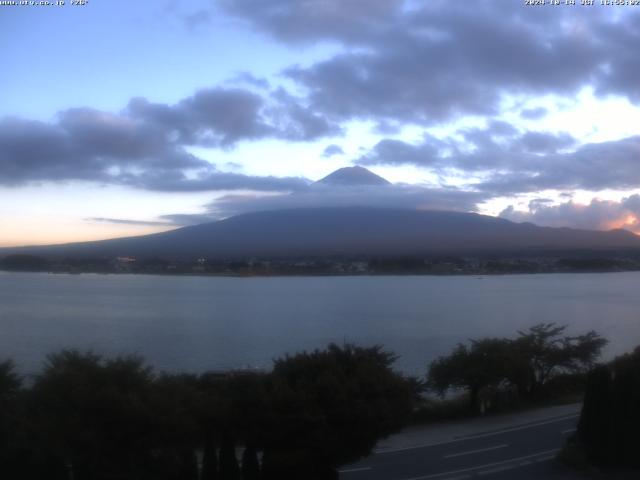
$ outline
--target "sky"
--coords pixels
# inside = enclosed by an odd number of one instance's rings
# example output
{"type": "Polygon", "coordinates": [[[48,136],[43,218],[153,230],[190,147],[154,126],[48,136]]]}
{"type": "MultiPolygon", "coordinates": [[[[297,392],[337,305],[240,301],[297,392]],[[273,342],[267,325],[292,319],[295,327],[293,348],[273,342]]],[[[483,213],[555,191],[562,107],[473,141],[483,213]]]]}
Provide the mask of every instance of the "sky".
{"type": "Polygon", "coordinates": [[[596,229],[624,228],[640,232],[640,6],[593,4],[527,6],[522,0],[476,0],[469,2],[402,0],[89,0],[83,5],[0,5],[0,72],[0,246],[70,242],[150,233],[262,209],[338,205],[367,205],[469,211],[544,225],[596,229]],[[360,165],[393,182],[393,186],[308,188],[310,184],[340,167],[360,165]]]}

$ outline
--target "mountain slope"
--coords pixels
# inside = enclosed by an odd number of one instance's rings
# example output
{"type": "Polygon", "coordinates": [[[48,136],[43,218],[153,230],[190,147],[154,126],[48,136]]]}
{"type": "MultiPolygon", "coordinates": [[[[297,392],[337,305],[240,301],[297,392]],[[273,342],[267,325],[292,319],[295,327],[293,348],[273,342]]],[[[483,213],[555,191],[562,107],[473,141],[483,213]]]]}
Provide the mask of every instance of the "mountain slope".
{"type": "Polygon", "coordinates": [[[405,210],[362,207],[342,208],[315,208],[258,212],[235,216],[221,221],[193,226],[146,236],[52,246],[0,250],[0,255],[19,251],[50,256],[94,257],[99,256],[123,256],[176,258],[219,257],[361,255],[412,255],[435,253],[469,253],[485,251],[521,251],[538,249],[559,250],[640,248],[640,237],[622,229],[606,232],[560,228],[540,227],[527,223],[519,224],[498,218],[469,213],[405,210]]]}

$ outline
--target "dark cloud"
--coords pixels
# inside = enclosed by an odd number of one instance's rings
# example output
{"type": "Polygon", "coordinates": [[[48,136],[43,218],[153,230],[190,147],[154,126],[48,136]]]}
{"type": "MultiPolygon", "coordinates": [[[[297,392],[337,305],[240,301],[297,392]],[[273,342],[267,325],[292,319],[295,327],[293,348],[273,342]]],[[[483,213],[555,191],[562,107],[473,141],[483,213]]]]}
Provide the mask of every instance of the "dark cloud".
{"type": "MultiPolygon", "coordinates": [[[[573,95],[584,86],[591,85],[601,94],[618,93],[637,101],[640,96],[640,85],[636,80],[640,71],[640,59],[629,46],[637,44],[640,38],[640,13],[632,10],[578,9],[525,8],[520,2],[475,1],[472,8],[465,3],[442,0],[422,1],[380,0],[370,1],[350,0],[218,0],[217,4],[226,12],[246,21],[255,28],[289,44],[321,42],[340,43],[344,48],[338,55],[310,66],[289,68],[285,74],[307,89],[309,104],[314,110],[341,119],[366,118],[383,123],[389,119],[422,124],[444,121],[463,114],[494,115],[504,95],[573,95]]],[[[522,114],[539,118],[544,113],[538,108],[522,114]]]]}
{"type": "Polygon", "coordinates": [[[55,179],[67,177],[66,172],[60,171],[59,162],[69,154],[70,150],[66,136],[58,127],[41,122],[13,118],[0,119],[0,182],[7,184],[16,184],[28,179],[40,180],[44,178],[51,177],[55,179]]]}
{"type": "Polygon", "coordinates": [[[363,43],[385,29],[390,17],[395,17],[404,2],[400,0],[273,0],[219,0],[215,2],[227,12],[246,20],[255,28],[266,31],[282,41],[297,43],[312,43],[318,40],[331,40],[338,39],[349,42],[363,43]]]}
{"type": "Polygon", "coordinates": [[[155,125],[172,134],[177,142],[184,144],[227,148],[242,140],[254,140],[271,137],[294,141],[307,141],[329,135],[336,135],[341,133],[339,126],[306,106],[298,99],[281,89],[272,92],[267,99],[249,90],[237,88],[228,89],[218,87],[199,91],[174,105],[152,103],[143,98],[133,98],[126,109],[128,114],[147,123],[155,125]]]}
{"type": "Polygon", "coordinates": [[[606,189],[615,189],[626,190],[640,187],[640,170],[637,165],[640,158],[640,135],[621,140],[583,145],[572,152],[543,155],[513,155],[509,164],[509,171],[493,174],[490,179],[476,186],[484,191],[499,195],[506,195],[523,192],[530,192],[548,189],[581,189],[595,191],[606,189]]]}
{"type": "Polygon", "coordinates": [[[145,172],[160,168],[166,171],[180,172],[184,169],[207,169],[212,167],[208,162],[197,158],[167,140],[163,133],[156,129],[124,117],[87,109],[76,109],[61,112],[57,123],[50,124],[13,118],[0,119],[0,184],[18,184],[30,181],[61,180],[89,180],[120,183],[119,179],[131,172],[145,172]]]}
{"type": "Polygon", "coordinates": [[[541,200],[532,200],[527,211],[518,211],[511,206],[501,212],[500,216],[516,222],[530,222],[540,225],[556,227],[568,227],[606,230],[614,228],[623,228],[640,233],[640,195],[633,195],[623,199],[620,202],[594,199],[588,204],[581,204],[570,201],[556,205],[541,200]]]}
{"type": "Polygon", "coordinates": [[[437,139],[426,135],[422,143],[412,144],[398,140],[383,140],[356,161],[363,165],[394,165],[409,164],[424,167],[439,175],[445,176],[455,170],[468,174],[480,174],[486,179],[469,187],[497,196],[551,189],[563,190],[580,189],[595,191],[606,189],[618,189],[627,190],[640,187],[640,170],[637,165],[640,158],[640,135],[615,141],[587,144],[575,148],[575,139],[566,133],[530,132],[520,134],[502,127],[498,135],[491,125],[485,129],[472,129],[463,131],[463,142],[455,138],[437,139]]]}
{"type": "Polygon", "coordinates": [[[284,139],[294,141],[309,141],[330,135],[334,136],[343,134],[342,128],[335,123],[329,121],[327,117],[318,114],[308,106],[305,106],[304,101],[291,95],[281,88],[272,93],[272,98],[276,101],[276,105],[268,111],[269,116],[277,127],[277,131],[273,135],[284,139]]]}
{"type": "Polygon", "coordinates": [[[376,165],[380,164],[393,165],[411,164],[418,166],[430,166],[434,165],[439,161],[440,153],[440,149],[443,145],[437,140],[432,137],[426,137],[424,143],[417,145],[413,145],[399,140],[387,139],[381,141],[376,144],[372,150],[358,159],[357,163],[361,165],[376,165]]]}
{"type": "Polygon", "coordinates": [[[640,58],[634,50],[626,47],[630,45],[637,45],[640,41],[640,13],[633,9],[631,14],[618,15],[615,22],[604,22],[596,26],[591,33],[609,50],[607,57],[600,63],[600,81],[596,82],[597,93],[604,94],[614,93],[626,96],[633,102],[640,102],[640,84],[637,80],[640,69],[640,58]]]}
{"type": "Polygon", "coordinates": [[[554,133],[542,131],[529,131],[522,133],[509,124],[502,122],[490,122],[486,129],[477,128],[462,130],[461,133],[465,141],[461,143],[451,139],[441,142],[448,149],[454,153],[450,159],[450,166],[459,168],[475,170],[484,170],[499,169],[509,171],[531,171],[542,164],[547,155],[554,154],[562,150],[567,150],[578,142],[566,132],[554,133]],[[472,147],[470,152],[468,146],[472,147]]]}
{"type": "Polygon", "coordinates": [[[126,112],[131,116],[173,134],[177,142],[185,144],[228,147],[242,139],[256,139],[275,134],[274,129],[260,113],[265,104],[262,97],[250,91],[236,88],[232,89],[213,88],[202,90],[172,106],[152,103],[143,98],[135,98],[130,101],[126,112]]]}
{"type": "Polygon", "coordinates": [[[546,154],[550,153],[554,153],[560,150],[565,149],[574,145],[576,141],[573,137],[566,133],[563,133],[556,135],[545,132],[540,132],[530,131],[521,136],[514,148],[520,147],[525,151],[533,153],[542,153],[546,154]]]}
{"type": "Polygon", "coordinates": [[[519,131],[510,123],[503,121],[497,120],[493,120],[489,122],[485,131],[488,135],[496,137],[513,137],[518,135],[519,131]]]}
{"type": "Polygon", "coordinates": [[[557,93],[570,94],[588,83],[597,69],[603,54],[588,38],[584,39],[563,32],[560,23],[565,15],[545,16],[549,23],[542,36],[537,13],[527,11],[519,5],[517,9],[500,7],[500,21],[496,20],[495,2],[475,2],[473,8],[433,2],[416,13],[389,16],[387,34],[371,37],[367,50],[345,53],[307,68],[289,68],[288,75],[308,89],[313,105],[318,109],[343,118],[362,117],[389,119],[418,123],[435,123],[462,114],[492,115],[498,112],[500,98],[506,93],[531,94],[557,93]]]}
{"type": "Polygon", "coordinates": [[[265,98],[246,89],[211,88],[199,91],[173,105],[154,103],[139,97],[131,100],[124,111],[118,114],[86,108],[75,108],[60,112],[55,121],[50,123],[7,117],[0,119],[0,184],[13,185],[32,181],[85,180],[128,185],[146,189],[184,191],[230,189],[279,190],[289,191],[303,188],[308,182],[299,178],[255,177],[219,171],[214,165],[189,153],[187,146],[230,148],[241,140],[255,140],[265,138],[277,138],[289,141],[304,141],[341,133],[340,128],[302,104],[282,89],[265,98]]]}
{"type": "Polygon", "coordinates": [[[330,144],[323,150],[322,157],[327,158],[329,158],[336,155],[340,155],[344,154],[344,150],[338,145],[334,144],[330,144]]]}
{"type": "Polygon", "coordinates": [[[439,173],[445,173],[446,169],[456,168],[474,172],[502,168],[512,163],[518,163],[518,158],[514,157],[513,152],[523,150],[516,145],[521,141],[522,137],[512,125],[501,121],[492,121],[484,128],[470,128],[459,130],[454,136],[441,139],[428,134],[424,135],[421,142],[415,144],[395,139],[383,139],[357,160],[359,164],[368,165],[384,164],[389,165],[401,165],[406,164],[429,168],[439,173]]]}
{"type": "Polygon", "coordinates": [[[196,157],[168,140],[163,130],[125,117],[84,109],[68,110],[60,114],[58,123],[52,124],[10,118],[0,119],[0,184],[15,185],[33,181],[84,180],[123,185],[152,190],[181,191],[233,190],[240,189],[286,191],[299,190],[306,187],[310,181],[302,178],[284,177],[261,177],[219,171],[210,163],[196,157]]]}

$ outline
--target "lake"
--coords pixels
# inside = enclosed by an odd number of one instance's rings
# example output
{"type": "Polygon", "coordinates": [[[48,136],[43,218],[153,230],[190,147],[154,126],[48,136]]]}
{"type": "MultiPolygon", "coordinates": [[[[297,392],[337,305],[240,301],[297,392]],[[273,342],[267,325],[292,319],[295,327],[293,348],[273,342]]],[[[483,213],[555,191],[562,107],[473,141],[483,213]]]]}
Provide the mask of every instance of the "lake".
{"type": "Polygon", "coordinates": [[[486,336],[515,336],[517,331],[543,321],[569,325],[569,333],[581,333],[593,328],[611,341],[604,352],[607,358],[640,345],[640,273],[556,274],[490,276],[392,276],[240,278],[179,276],[18,273],[0,272],[0,358],[12,357],[23,374],[38,371],[47,353],[65,348],[90,349],[102,355],[140,353],[157,369],[198,371],[237,368],[269,368],[273,359],[288,352],[324,347],[330,342],[352,342],[364,346],[381,344],[400,355],[396,367],[410,374],[424,374],[429,361],[446,352],[459,341],[486,336]]]}

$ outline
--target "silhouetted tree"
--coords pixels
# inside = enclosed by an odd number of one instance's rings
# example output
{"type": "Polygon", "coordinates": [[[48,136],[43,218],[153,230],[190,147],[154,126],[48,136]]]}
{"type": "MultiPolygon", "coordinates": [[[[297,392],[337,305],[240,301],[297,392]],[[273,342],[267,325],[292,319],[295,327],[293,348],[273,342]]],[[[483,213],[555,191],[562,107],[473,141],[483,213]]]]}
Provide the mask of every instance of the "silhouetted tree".
{"type": "Polygon", "coordinates": [[[141,359],[134,357],[105,360],[95,354],[72,351],[64,351],[49,356],[43,372],[36,378],[32,392],[34,413],[32,421],[36,424],[39,443],[48,454],[52,463],[62,463],[72,469],[75,480],[111,478],[115,476],[137,476],[139,468],[148,464],[147,458],[152,442],[147,398],[153,377],[150,369],[144,366],[141,359]]]}
{"type": "Polygon", "coordinates": [[[0,362],[0,474],[8,477],[17,477],[21,469],[20,461],[25,453],[21,447],[25,441],[24,434],[22,414],[19,397],[21,393],[22,380],[16,372],[14,363],[10,360],[0,362]]]}
{"type": "Polygon", "coordinates": [[[578,430],[578,440],[585,450],[590,461],[597,464],[623,466],[640,467],[640,443],[637,436],[640,431],[640,346],[634,352],[617,358],[607,366],[601,366],[590,373],[578,430]]]}
{"type": "Polygon", "coordinates": [[[368,348],[332,345],[326,350],[277,359],[271,374],[240,373],[191,375],[183,374],[157,375],[137,357],[103,358],[94,354],[69,350],[50,355],[31,388],[23,390],[11,363],[0,364],[0,446],[15,445],[13,449],[0,449],[0,471],[12,478],[59,480],[105,480],[126,479],[149,480],[239,480],[303,478],[309,480],[337,478],[336,467],[369,453],[378,439],[400,428],[411,413],[417,393],[417,383],[394,372],[391,366],[396,357],[378,347],[368,348]],[[242,472],[235,455],[235,446],[244,447],[242,472]],[[198,472],[196,452],[203,451],[202,472],[198,472]],[[23,439],[8,438],[7,433],[21,432],[23,439]],[[9,470],[8,459],[22,469],[9,470]],[[18,429],[12,422],[16,417],[21,421],[18,429]],[[261,451],[263,455],[262,469],[257,455],[261,451]]]}
{"type": "Polygon", "coordinates": [[[615,464],[640,467],[640,346],[633,353],[620,357],[613,362],[613,383],[611,393],[611,406],[613,426],[613,436],[612,443],[615,453],[614,460],[615,464]]]}
{"type": "Polygon", "coordinates": [[[185,475],[186,471],[193,469],[194,462],[193,457],[195,450],[203,445],[204,440],[200,435],[200,428],[196,415],[196,410],[200,397],[197,382],[197,376],[186,374],[163,374],[156,378],[151,386],[148,404],[148,412],[152,419],[152,429],[153,451],[162,452],[163,462],[155,462],[160,471],[159,478],[185,475]]]}
{"type": "Polygon", "coordinates": [[[197,462],[197,458],[193,450],[186,449],[181,452],[180,465],[180,471],[177,480],[199,480],[198,467],[197,462]]]}
{"type": "Polygon", "coordinates": [[[557,325],[553,323],[542,323],[534,326],[525,331],[519,331],[519,337],[514,342],[514,360],[520,367],[525,366],[526,374],[518,376],[519,386],[519,390],[527,393],[532,397],[557,371],[587,372],[595,363],[607,341],[594,331],[578,336],[562,336],[567,327],[557,325]]]}
{"type": "Polygon", "coordinates": [[[511,372],[512,343],[507,339],[490,338],[472,341],[469,347],[459,343],[450,355],[440,357],[431,363],[428,374],[428,386],[442,395],[452,388],[459,388],[464,389],[468,392],[470,401],[470,410],[474,412],[480,412],[480,403],[479,399],[481,390],[489,386],[497,386],[509,376],[511,372]]]}
{"type": "Polygon", "coordinates": [[[566,328],[552,323],[541,323],[523,332],[519,332],[519,337],[514,340],[503,338],[489,338],[471,341],[469,346],[458,344],[450,355],[439,357],[429,365],[427,386],[443,396],[449,389],[462,388],[469,393],[471,411],[476,412],[480,410],[480,392],[487,387],[514,386],[522,397],[535,397],[551,378],[561,373],[586,373],[594,364],[607,341],[593,331],[577,336],[562,336],[566,328]]]}
{"type": "Polygon", "coordinates": [[[235,449],[235,443],[230,433],[226,432],[222,438],[219,461],[220,477],[221,480],[240,480],[240,470],[237,459],[235,449]]]}
{"type": "Polygon", "coordinates": [[[218,459],[215,441],[212,434],[206,434],[205,437],[203,452],[202,469],[202,480],[219,480],[218,463],[218,459]]]}
{"type": "Polygon", "coordinates": [[[16,396],[21,388],[22,382],[21,378],[15,371],[15,363],[11,360],[6,360],[0,363],[0,405],[4,405],[12,401],[16,396]]]}
{"type": "Polygon", "coordinates": [[[610,446],[612,423],[611,393],[612,383],[611,374],[608,367],[602,366],[592,370],[588,375],[585,396],[578,427],[579,436],[587,447],[587,454],[590,458],[598,463],[606,463],[611,455],[611,444],[610,446]]]}
{"type": "Polygon", "coordinates": [[[369,454],[377,440],[399,429],[410,414],[416,397],[415,384],[391,369],[395,356],[379,347],[361,348],[350,345],[339,346],[332,344],[326,350],[289,356],[276,360],[269,384],[270,422],[264,444],[263,475],[264,479],[308,478],[331,478],[336,475],[335,468],[369,454]]]}
{"type": "Polygon", "coordinates": [[[244,450],[242,458],[242,468],[241,468],[243,480],[260,480],[260,468],[256,448],[252,445],[248,445],[244,450]]]}
{"type": "MultiPolygon", "coordinates": [[[[199,377],[198,386],[201,396],[201,402],[197,409],[197,417],[204,433],[205,441],[206,458],[216,463],[214,452],[215,444],[220,444],[221,450],[217,462],[220,478],[226,478],[222,475],[230,475],[235,478],[238,465],[234,455],[232,463],[236,466],[224,462],[231,461],[229,441],[232,440],[239,445],[260,445],[265,427],[265,417],[267,403],[265,385],[266,374],[251,372],[230,372],[226,374],[206,373],[199,377]]],[[[207,466],[205,473],[215,479],[213,463],[211,467],[207,466]]]]}

